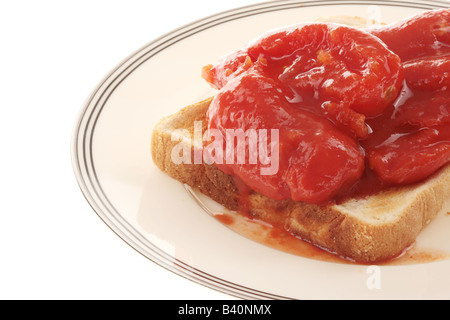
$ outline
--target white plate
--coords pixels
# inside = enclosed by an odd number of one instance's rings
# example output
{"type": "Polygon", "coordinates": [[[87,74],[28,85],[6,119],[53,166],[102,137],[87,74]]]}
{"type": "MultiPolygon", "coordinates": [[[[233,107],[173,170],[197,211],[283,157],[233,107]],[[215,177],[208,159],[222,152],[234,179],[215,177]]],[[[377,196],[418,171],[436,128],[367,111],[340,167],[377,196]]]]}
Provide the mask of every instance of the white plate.
{"type": "MultiPolygon", "coordinates": [[[[152,130],[157,120],[215,93],[200,76],[202,66],[212,63],[225,54],[241,47],[253,38],[270,29],[302,21],[311,21],[324,16],[349,15],[380,19],[385,22],[391,22],[429,9],[447,7],[448,1],[273,1],[241,8],[206,18],[176,30],[152,42],[129,57],[116,67],[95,90],[88,100],[77,122],[73,138],[73,165],[81,190],[96,213],[115,233],[140,253],[170,271],[204,285],[239,298],[260,299],[384,299],[450,298],[450,260],[442,259],[432,262],[401,265],[370,266],[336,263],[303,257],[281,251],[244,237],[218,221],[204,210],[183,185],[161,173],[153,164],[150,154],[150,141],[152,130]]],[[[418,240],[417,247],[450,254],[450,239],[446,233],[450,225],[450,215],[443,214],[425,229],[418,240]]]]}

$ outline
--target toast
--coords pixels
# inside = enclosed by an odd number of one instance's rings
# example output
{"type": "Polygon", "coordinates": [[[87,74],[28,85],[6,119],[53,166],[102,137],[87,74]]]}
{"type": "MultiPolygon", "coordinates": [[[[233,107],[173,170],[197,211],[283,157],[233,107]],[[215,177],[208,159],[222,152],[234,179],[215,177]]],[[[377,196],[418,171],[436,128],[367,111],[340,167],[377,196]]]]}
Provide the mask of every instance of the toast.
{"type": "Polygon", "coordinates": [[[181,143],[193,154],[198,147],[193,140],[194,122],[201,121],[204,132],[208,123],[206,113],[212,97],[182,109],[178,112],[161,120],[154,128],[151,141],[151,153],[154,163],[164,172],[171,177],[198,190],[226,208],[235,211],[242,210],[243,204],[249,216],[283,228],[306,241],[344,258],[361,263],[376,263],[394,258],[411,246],[422,229],[431,222],[440,211],[450,194],[450,164],[444,167],[421,183],[387,190],[366,197],[350,199],[338,204],[318,205],[288,200],[274,200],[256,192],[250,192],[243,194],[239,182],[230,175],[225,174],[213,164],[204,163],[199,164],[173,163],[171,156],[173,148],[181,143]]]}

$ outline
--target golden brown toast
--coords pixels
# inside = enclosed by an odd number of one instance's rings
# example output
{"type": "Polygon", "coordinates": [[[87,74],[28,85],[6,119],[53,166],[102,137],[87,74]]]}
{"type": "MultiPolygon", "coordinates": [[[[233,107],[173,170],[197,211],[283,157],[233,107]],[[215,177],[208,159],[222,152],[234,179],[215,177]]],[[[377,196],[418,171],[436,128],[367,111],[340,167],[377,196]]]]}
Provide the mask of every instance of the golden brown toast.
{"type": "MultiPolygon", "coordinates": [[[[276,201],[256,192],[251,192],[245,195],[245,206],[249,215],[274,225],[281,226],[301,238],[337,255],[362,263],[375,263],[396,257],[412,244],[420,232],[439,213],[450,193],[450,165],[441,169],[422,183],[388,190],[362,198],[349,199],[340,204],[326,205],[317,205],[289,200],[276,201]]],[[[196,147],[193,137],[194,121],[201,121],[205,131],[207,123],[206,114],[211,98],[184,108],[178,112],[161,120],[154,129],[152,137],[151,152],[155,164],[164,172],[173,178],[198,190],[230,210],[239,210],[244,196],[240,193],[238,183],[233,177],[224,173],[214,165],[174,163],[171,157],[173,148],[181,143],[193,154],[196,147]]]]}

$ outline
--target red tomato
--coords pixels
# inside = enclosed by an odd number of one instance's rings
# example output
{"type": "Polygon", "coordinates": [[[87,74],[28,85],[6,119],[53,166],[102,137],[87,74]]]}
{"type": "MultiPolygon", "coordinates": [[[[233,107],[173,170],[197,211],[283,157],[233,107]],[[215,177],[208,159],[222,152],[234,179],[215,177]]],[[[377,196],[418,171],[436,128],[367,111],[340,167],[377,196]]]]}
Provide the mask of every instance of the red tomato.
{"type": "MultiPolygon", "coordinates": [[[[225,56],[215,64],[203,68],[202,75],[211,85],[219,90],[208,111],[209,127],[225,134],[228,130],[279,129],[279,168],[273,175],[260,175],[262,164],[242,163],[226,163],[219,165],[225,172],[236,175],[252,189],[275,199],[291,199],[313,203],[324,203],[346,194],[358,194],[358,188],[366,190],[379,190],[386,185],[401,185],[421,181],[450,161],[450,9],[426,12],[394,24],[364,31],[334,24],[318,23],[295,25],[265,34],[242,49],[225,56]]],[[[235,150],[233,160],[239,156],[235,150]]],[[[250,148],[248,140],[244,148],[250,148]]]]}
{"type": "Polygon", "coordinates": [[[447,55],[450,51],[450,9],[443,9],[439,10],[433,10],[422,13],[387,26],[370,30],[370,32],[379,38],[405,62],[424,57],[447,55]]]}
{"type": "Polygon", "coordinates": [[[219,129],[225,138],[229,129],[248,131],[252,129],[277,129],[279,137],[279,154],[271,154],[273,161],[278,161],[277,170],[274,174],[262,175],[261,168],[268,165],[262,165],[259,158],[256,164],[248,162],[252,141],[246,140],[245,147],[238,149],[237,145],[233,148],[232,163],[226,163],[227,154],[224,154],[223,164],[218,167],[237,176],[252,189],[275,199],[290,199],[315,203],[321,203],[327,201],[343,188],[356,182],[364,169],[364,155],[355,140],[338,130],[331,122],[308,111],[300,109],[288,103],[274,80],[255,73],[245,73],[238,80],[232,81],[215,96],[208,111],[209,129],[219,129]],[[239,152],[246,152],[244,163],[238,163],[239,152]]]}

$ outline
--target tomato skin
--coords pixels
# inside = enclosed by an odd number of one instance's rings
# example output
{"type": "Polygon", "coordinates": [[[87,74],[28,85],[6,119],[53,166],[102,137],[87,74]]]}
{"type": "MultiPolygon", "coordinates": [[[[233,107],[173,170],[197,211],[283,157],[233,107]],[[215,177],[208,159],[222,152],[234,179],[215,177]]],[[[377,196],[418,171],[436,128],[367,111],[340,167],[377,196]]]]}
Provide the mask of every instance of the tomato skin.
{"type": "Polygon", "coordinates": [[[436,126],[438,127],[425,128],[412,132],[402,134],[400,133],[391,136],[391,140],[389,144],[382,144],[370,150],[368,157],[370,166],[380,177],[385,182],[391,184],[408,184],[421,181],[433,173],[449,161],[450,155],[450,126],[436,126]]]}
{"type": "Polygon", "coordinates": [[[379,38],[394,52],[405,62],[425,57],[437,57],[450,53],[450,9],[442,9],[428,11],[381,28],[376,28],[369,31],[374,35],[379,38]]]}
{"type": "Polygon", "coordinates": [[[404,64],[405,77],[409,88],[420,90],[447,90],[450,86],[450,54],[449,56],[439,57],[428,57],[411,61],[404,64]]]}

